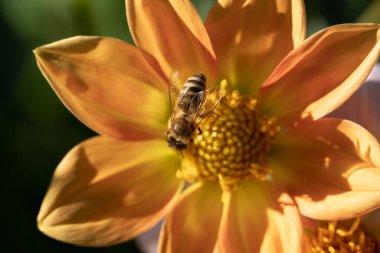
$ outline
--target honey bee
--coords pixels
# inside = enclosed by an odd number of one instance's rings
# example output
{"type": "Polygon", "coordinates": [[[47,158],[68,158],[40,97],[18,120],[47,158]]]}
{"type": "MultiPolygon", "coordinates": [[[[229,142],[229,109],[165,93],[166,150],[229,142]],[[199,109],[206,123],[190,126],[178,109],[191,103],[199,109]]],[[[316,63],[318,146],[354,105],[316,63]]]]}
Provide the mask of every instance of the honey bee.
{"type": "Polygon", "coordinates": [[[192,134],[204,118],[215,109],[222,97],[222,93],[216,87],[206,90],[206,76],[202,73],[198,73],[191,76],[185,82],[181,88],[176,79],[177,72],[176,72],[170,76],[171,85],[169,87],[169,96],[171,111],[171,116],[168,122],[168,128],[166,133],[169,146],[174,150],[181,151],[187,148],[192,141],[192,134]]]}

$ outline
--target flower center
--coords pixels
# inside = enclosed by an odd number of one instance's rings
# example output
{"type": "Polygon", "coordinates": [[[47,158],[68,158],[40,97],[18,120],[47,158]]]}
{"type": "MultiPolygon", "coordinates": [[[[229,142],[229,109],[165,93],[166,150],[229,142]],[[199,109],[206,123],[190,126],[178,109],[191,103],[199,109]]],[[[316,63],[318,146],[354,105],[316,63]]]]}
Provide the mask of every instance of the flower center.
{"type": "Polygon", "coordinates": [[[308,253],[330,253],[341,252],[364,253],[372,253],[376,252],[376,240],[367,233],[360,224],[360,218],[357,218],[351,225],[346,222],[341,222],[333,221],[328,223],[327,226],[322,226],[306,232],[306,248],[308,253]]]}
{"type": "Polygon", "coordinates": [[[199,180],[219,182],[224,190],[230,190],[236,187],[237,183],[242,180],[266,180],[270,178],[271,170],[267,166],[267,162],[266,155],[270,148],[279,129],[274,126],[275,119],[266,117],[260,114],[256,107],[257,100],[252,98],[240,95],[238,91],[234,91],[224,96],[213,112],[208,115],[201,123],[198,130],[194,131],[193,142],[183,153],[185,157],[196,171],[195,176],[199,180]]]}

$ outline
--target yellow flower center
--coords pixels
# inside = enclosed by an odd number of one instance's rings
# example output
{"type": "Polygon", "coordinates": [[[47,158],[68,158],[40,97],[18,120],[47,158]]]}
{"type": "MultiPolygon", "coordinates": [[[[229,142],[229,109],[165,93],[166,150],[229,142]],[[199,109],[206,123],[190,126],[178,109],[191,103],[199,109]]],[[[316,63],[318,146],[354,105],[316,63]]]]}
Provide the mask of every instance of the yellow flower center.
{"type": "Polygon", "coordinates": [[[307,232],[305,237],[306,245],[306,249],[308,253],[336,253],[340,252],[355,253],[375,253],[377,247],[375,238],[370,236],[363,228],[360,224],[360,218],[357,218],[351,225],[346,222],[341,222],[333,221],[328,223],[327,226],[322,226],[307,232]]]}
{"type": "Polygon", "coordinates": [[[225,95],[215,109],[202,122],[199,126],[199,130],[196,130],[193,135],[193,143],[183,153],[191,168],[195,168],[195,172],[186,178],[191,180],[196,179],[207,181],[219,182],[224,190],[229,190],[234,189],[239,181],[244,180],[266,180],[270,178],[271,171],[267,164],[266,155],[270,148],[279,129],[274,126],[275,119],[266,117],[260,114],[256,107],[257,100],[246,96],[242,96],[236,91],[225,95]]]}

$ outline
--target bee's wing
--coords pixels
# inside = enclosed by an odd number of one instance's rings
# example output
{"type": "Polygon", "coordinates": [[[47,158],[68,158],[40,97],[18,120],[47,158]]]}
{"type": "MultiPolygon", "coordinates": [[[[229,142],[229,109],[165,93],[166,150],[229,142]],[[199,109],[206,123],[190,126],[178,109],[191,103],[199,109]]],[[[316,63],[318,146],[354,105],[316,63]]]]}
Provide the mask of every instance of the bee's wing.
{"type": "Polygon", "coordinates": [[[170,112],[172,116],[174,112],[175,112],[178,98],[181,89],[181,85],[178,79],[178,73],[179,72],[175,71],[171,73],[169,77],[170,84],[168,86],[168,93],[170,105],[170,112]]]}
{"type": "Polygon", "coordinates": [[[205,93],[204,91],[201,91],[197,93],[193,95],[192,94],[192,98],[190,102],[191,107],[190,105],[189,112],[191,113],[195,113],[193,114],[198,115],[200,110],[201,110],[202,104],[204,99],[205,93]]]}
{"type": "Polygon", "coordinates": [[[207,115],[211,113],[219,103],[223,96],[223,94],[220,89],[221,88],[215,87],[208,89],[205,91],[201,93],[203,93],[202,98],[202,102],[199,107],[196,114],[197,115],[195,125],[194,123],[194,128],[195,128],[200,124],[203,119],[207,117],[207,115]]]}

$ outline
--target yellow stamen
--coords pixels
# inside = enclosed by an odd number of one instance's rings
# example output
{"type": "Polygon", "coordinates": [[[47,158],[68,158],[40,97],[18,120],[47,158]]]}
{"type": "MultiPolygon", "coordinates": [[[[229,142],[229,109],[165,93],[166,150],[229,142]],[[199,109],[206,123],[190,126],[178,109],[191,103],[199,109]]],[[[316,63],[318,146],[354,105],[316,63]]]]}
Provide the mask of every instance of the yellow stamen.
{"type": "Polygon", "coordinates": [[[376,243],[376,239],[367,233],[360,224],[360,218],[356,218],[352,223],[332,221],[328,223],[327,228],[326,226],[322,226],[307,232],[306,235],[306,251],[309,253],[313,252],[322,253],[359,253],[375,253],[377,245],[376,243]]]}

